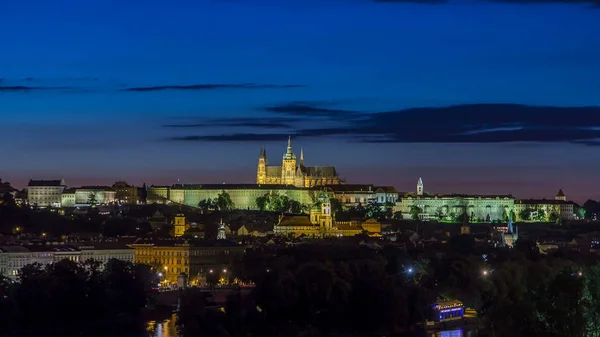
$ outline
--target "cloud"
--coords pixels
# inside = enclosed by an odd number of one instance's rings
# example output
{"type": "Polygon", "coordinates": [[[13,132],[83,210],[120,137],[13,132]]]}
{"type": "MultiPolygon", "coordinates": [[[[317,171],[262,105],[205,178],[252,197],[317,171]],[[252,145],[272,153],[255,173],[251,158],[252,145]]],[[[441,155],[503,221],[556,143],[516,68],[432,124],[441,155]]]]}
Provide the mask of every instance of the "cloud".
{"type": "Polygon", "coordinates": [[[175,137],[169,138],[169,140],[178,141],[215,141],[222,142],[233,141],[237,142],[242,141],[275,141],[287,138],[289,134],[285,133],[270,133],[264,134],[242,133],[238,133],[234,134],[210,135],[175,137]]]}
{"type": "Polygon", "coordinates": [[[67,91],[80,90],[79,88],[73,87],[55,87],[47,86],[49,87],[39,86],[34,86],[14,85],[10,85],[4,86],[0,85],[0,92],[19,92],[42,91],[67,91]]]}
{"type": "Polygon", "coordinates": [[[489,0],[487,1],[494,2],[502,3],[521,4],[525,5],[536,4],[591,4],[597,6],[599,5],[598,0],[489,0]]]}
{"type": "Polygon", "coordinates": [[[170,85],[160,86],[138,87],[132,87],[124,89],[122,91],[137,92],[164,91],[167,90],[204,90],[227,89],[266,89],[289,88],[295,88],[304,87],[304,85],[299,85],[295,84],[289,85],[257,84],[249,83],[244,84],[205,84],[183,85],[170,85]]]}
{"type": "Polygon", "coordinates": [[[161,126],[165,128],[192,128],[219,127],[245,127],[268,128],[292,128],[292,124],[300,121],[302,119],[296,118],[268,118],[264,120],[251,118],[231,118],[227,119],[209,119],[192,123],[180,124],[166,124],[161,126]]]}
{"type": "Polygon", "coordinates": [[[446,0],[373,0],[374,2],[381,3],[408,3],[427,4],[443,4],[449,2],[446,0]]]}
{"type": "Polygon", "coordinates": [[[332,118],[337,117],[351,117],[359,113],[355,111],[333,109],[327,108],[319,107],[313,103],[307,102],[293,102],[287,104],[265,107],[260,109],[260,110],[272,113],[289,115],[293,116],[326,117],[332,118]]]}
{"type": "MultiPolygon", "coordinates": [[[[492,143],[515,142],[568,142],[586,145],[598,145],[600,137],[600,107],[577,107],[529,106],[513,104],[475,104],[444,107],[426,107],[376,113],[364,113],[352,112],[343,119],[339,118],[340,111],[323,108],[290,104],[291,109],[280,109],[284,113],[302,115],[305,121],[324,116],[330,118],[331,126],[320,128],[299,128],[292,136],[299,138],[320,138],[328,136],[344,137],[350,140],[369,143],[492,143]]],[[[284,138],[289,133],[262,133],[259,125],[256,132],[179,137],[172,140],[201,141],[269,141],[284,138]]],[[[276,130],[278,119],[271,120],[267,116],[248,120],[269,124],[276,130]]],[[[251,122],[242,126],[252,127],[251,122]]],[[[316,123],[304,123],[310,125],[316,123]]]]}

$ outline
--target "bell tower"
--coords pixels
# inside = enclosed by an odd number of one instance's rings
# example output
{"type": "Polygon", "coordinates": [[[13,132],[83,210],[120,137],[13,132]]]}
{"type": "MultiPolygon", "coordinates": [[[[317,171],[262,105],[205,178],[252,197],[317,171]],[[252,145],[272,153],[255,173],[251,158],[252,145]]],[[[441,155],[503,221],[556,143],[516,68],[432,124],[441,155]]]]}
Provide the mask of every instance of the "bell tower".
{"type": "Polygon", "coordinates": [[[424,192],[424,185],[421,177],[419,177],[417,184],[417,196],[422,196],[424,192]]]}
{"type": "Polygon", "coordinates": [[[281,175],[282,173],[281,180],[282,185],[295,185],[296,165],[296,157],[292,150],[291,141],[291,135],[288,139],[287,150],[283,156],[282,165],[281,175]]]}
{"type": "Polygon", "coordinates": [[[266,184],[266,173],[267,161],[266,152],[264,146],[261,146],[261,148],[258,162],[257,175],[257,184],[266,184]]]}

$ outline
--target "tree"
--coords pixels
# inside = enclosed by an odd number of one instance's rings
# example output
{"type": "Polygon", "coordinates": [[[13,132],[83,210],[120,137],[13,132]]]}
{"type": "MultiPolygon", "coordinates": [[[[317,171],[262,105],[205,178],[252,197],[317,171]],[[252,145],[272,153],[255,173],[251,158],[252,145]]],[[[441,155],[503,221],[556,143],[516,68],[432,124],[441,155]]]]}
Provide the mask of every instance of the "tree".
{"type": "Polygon", "coordinates": [[[548,221],[554,223],[558,223],[560,220],[559,216],[554,212],[551,212],[548,217],[548,221]]]}
{"type": "Polygon", "coordinates": [[[536,215],[536,220],[539,221],[545,221],[547,220],[546,215],[546,213],[544,209],[538,209],[536,215]]]}
{"type": "Polygon", "coordinates": [[[418,220],[420,219],[419,215],[423,213],[422,209],[416,206],[411,206],[410,211],[411,219],[414,220],[418,220]]]}
{"type": "Polygon", "coordinates": [[[434,214],[435,216],[438,220],[442,220],[444,216],[443,211],[441,207],[438,207],[435,212],[434,214]]]}
{"type": "Polygon", "coordinates": [[[577,207],[576,210],[576,214],[579,219],[584,219],[586,215],[586,209],[583,207],[577,207]]]}
{"type": "Polygon", "coordinates": [[[96,194],[93,192],[91,192],[88,197],[88,201],[87,203],[92,206],[94,206],[98,203],[97,200],[96,194]]]}
{"type": "Polygon", "coordinates": [[[203,211],[207,211],[215,208],[215,204],[213,200],[209,198],[210,199],[205,199],[200,201],[198,205],[199,208],[203,211]]]}
{"type": "Polygon", "coordinates": [[[216,208],[220,211],[228,211],[232,210],[235,206],[234,202],[232,201],[230,196],[227,192],[223,190],[217,197],[215,204],[216,208]]]}
{"type": "Polygon", "coordinates": [[[531,219],[532,213],[533,213],[532,209],[528,208],[525,208],[519,212],[519,216],[521,220],[526,221],[532,220],[531,219]]]}
{"type": "Polygon", "coordinates": [[[600,214],[600,203],[597,201],[592,200],[588,200],[583,204],[583,208],[584,208],[586,212],[585,214],[587,219],[595,217],[599,212],[600,214]]]}
{"type": "Polygon", "coordinates": [[[265,194],[265,195],[257,197],[256,200],[256,204],[259,210],[262,211],[266,211],[269,205],[269,194],[265,194]]]}

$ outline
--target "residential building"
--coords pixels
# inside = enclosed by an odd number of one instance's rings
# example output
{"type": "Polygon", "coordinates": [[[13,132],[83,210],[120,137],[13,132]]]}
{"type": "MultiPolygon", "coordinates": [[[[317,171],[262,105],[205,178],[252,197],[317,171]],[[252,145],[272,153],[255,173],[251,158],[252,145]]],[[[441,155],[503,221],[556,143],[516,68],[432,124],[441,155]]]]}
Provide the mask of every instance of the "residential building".
{"type": "Polygon", "coordinates": [[[225,270],[230,267],[234,260],[242,257],[245,252],[245,247],[233,242],[225,240],[206,241],[202,240],[150,240],[138,239],[135,243],[128,245],[135,249],[135,262],[149,265],[162,275],[165,281],[170,284],[176,283],[180,274],[185,273],[192,284],[198,281],[200,276],[212,270],[225,270]]]}
{"type": "Polygon", "coordinates": [[[30,180],[27,187],[28,193],[28,203],[31,205],[35,205],[39,207],[60,207],[62,202],[62,193],[66,186],[64,180],[30,180]]]}
{"type": "Polygon", "coordinates": [[[74,207],[76,203],[76,189],[74,188],[68,188],[64,189],[62,194],[61,197],[61,206],[64,207],[74,207]]]}
{"type": "Polygon", "coordinates": [[[27,265],[31,263],[31,251],[24,247],[20,246],[12,245],[14,246],[0,246],[0,273],[8,278],[13,281],[18,280],[19,274],[21,269],[27,265]]]}
{"type": "Polygon", "coordinates": [[[95,242],[79,242],[69,243],[69,245],[74,247],[80,251],[80,262],[84,262],[92,260],[100,262],[102,268],[109,260],[114,259],[134,263],[135,261],[135,250],[124,243],[118,242],[95,242]]]}
{"type": "Polygon", "coordinates": [[[124,181],[118,181],[111,187],[117,192],[115,197],[117,202],[125,204],[135,204],[139,203],[138,187],[130,185],[124,181]]]}

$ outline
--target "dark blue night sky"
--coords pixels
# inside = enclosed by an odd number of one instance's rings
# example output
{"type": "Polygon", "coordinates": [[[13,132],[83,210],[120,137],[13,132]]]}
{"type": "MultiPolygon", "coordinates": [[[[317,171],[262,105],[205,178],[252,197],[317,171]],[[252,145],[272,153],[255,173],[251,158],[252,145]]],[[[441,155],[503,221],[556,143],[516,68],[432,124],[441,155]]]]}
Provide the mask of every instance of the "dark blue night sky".
{"type": "Polygon", "coordinates": [[[265,143],[271,164],[279,164],[289,133],[298,152],[303,145],[307,165],[334,165],[351,182],[395,185],[400,191],[413,190],[418,176],[422,176],[428,192],[512,193],[518,197],[552,197],[559,188],[577,201],[600,197],[598,178],[600,161],[600,7],[594,2],[546,4],[542,0],[519,4],[478,0],[460,0],[438,3],[356,0],[200,0],[196,1],[120,0],[21,0],[0,3],[0,102],[2,153],[0,176],[21,188],[29,178],[65,178],[68,185],[109,184],[120,178],[132,183],[167,184],[179,180],[186,183],[253,182],[260,145],[265,143]]]}

